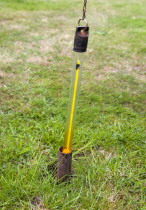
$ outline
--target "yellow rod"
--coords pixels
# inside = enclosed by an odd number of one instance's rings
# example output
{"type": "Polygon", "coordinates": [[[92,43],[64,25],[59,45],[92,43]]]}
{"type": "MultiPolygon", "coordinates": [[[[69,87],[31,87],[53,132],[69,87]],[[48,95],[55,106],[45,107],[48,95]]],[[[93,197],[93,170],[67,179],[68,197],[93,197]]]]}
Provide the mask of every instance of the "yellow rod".
{"type": "Polygon", "coordinates": [[[77,92],[78,85],[79,81],[80,62],[78,59],[76,67],[77,66],[75,74],[75,78],[74,82],[73,91],[72,99],[71,108],[70,112],[69,121],[66,132],[64,142],[62,153],[70,153],[72,150],[72,146],[73,130],[73,120],[75,111],[75,107],[77,92]]]}

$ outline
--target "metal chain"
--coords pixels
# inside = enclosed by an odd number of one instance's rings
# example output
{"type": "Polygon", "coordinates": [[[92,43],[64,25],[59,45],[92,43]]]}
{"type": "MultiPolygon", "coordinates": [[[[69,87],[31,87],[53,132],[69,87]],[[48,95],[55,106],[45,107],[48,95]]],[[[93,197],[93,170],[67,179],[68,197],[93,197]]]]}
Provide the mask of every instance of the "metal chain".
{"type": "Polygon", "coordinates": [[[78,24],[80,27],[80,22],[83,21],[87,24],[85,25],[88,26],[88,23],[86,19],[86,8],[87,0],[84,0],[83,11],[83,15],[81,19],[79,19],[78,24]]]}
{"type": "Polygon", "coordinates": [[[86,8],[87,0],[84,0],[83,11],[83,17],[82,18],[83,20],[86,19],[86,8]]]}

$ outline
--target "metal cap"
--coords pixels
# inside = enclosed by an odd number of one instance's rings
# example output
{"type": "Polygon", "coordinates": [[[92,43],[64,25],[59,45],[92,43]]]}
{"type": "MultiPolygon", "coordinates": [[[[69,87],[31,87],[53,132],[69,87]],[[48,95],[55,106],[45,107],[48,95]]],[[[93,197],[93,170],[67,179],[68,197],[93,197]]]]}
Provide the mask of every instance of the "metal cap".
{"type": "Polygon", "coordinates": [[[73,50],[76,52],[86,52],[87,48],[88,41],[89,31],[89,27],[87,26],[77,26],[76,29],[74,41],[74,45],[73,50]]]}

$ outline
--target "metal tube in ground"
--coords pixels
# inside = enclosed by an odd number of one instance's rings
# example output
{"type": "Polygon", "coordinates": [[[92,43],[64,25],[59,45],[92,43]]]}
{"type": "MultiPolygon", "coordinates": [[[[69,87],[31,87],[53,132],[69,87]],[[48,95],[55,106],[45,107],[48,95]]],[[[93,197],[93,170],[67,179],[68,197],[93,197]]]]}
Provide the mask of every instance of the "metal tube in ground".
{"type": "Polygon", "coordinates": [[[84,26],[78,26],[76,29],[75,37],[74,42],[74,46],[73,50],[75,51],[77,56],[76,63],[74,66],[72,77],[71,88],[69,104],[68,114],[65,132],[65,135],[63,147],[60,147],[58,151],[58,162],[57,177],[61,183],[68,179],[71,174],[72,151],[72,144],[74,129],[75,114],[76,112],[77,100],[79,92],[79,89],[81,77],[81,72],[82,56],[83,52],[86,52],[88,42],[89,28],[88,26],[82,27],[84,26]]]}
{"type": "Polygon", "coordinates": [[[71,173],[71,168],[72,156],[72,152],[70,153],[62,153],[62,151],[63,147],[60,147],[58,151],[58,165],[57,176],[57,180],[58,178],[60,182],[64,182],[65,181],[70,177],[71,173]]]}

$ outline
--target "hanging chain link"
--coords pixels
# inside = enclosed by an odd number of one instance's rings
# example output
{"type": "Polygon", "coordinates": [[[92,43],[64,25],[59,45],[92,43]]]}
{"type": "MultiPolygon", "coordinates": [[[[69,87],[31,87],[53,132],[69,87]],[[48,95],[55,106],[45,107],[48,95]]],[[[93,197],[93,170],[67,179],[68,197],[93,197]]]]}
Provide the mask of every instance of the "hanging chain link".
{"type": "Polygon", "coordinates": [[[86,8],[87,0],[84,0],[83,11],[83,17],[82,18],[83,20],[86,19],[86,8]]]}
{"type": "Polygon", "coordinates": [[[87,24],[85,25],[88,26],[88,23],[86,19],[86,8],[87,0],[84,0],[83,11],[83,15],[81,19],[79,19],[78,24],[79,26],[80,24],[80,22],[83,21],[87,24]]]}

